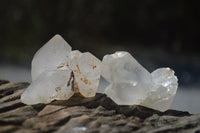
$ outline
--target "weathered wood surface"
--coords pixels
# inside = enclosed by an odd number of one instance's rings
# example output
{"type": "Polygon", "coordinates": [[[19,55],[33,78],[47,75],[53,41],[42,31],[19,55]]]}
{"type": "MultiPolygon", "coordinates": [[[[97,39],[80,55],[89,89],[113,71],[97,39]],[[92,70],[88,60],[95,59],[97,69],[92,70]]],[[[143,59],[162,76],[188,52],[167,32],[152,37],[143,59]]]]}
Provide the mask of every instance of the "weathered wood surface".
{"type": "Polygon", "coordinates": [[[55,101],[48,105],[40,104],[32,106],[28,106],[23,104],[20,100],[20,96],[29,84],[27,83],[11,83],[4,80],[0,80],[0,132],[30,133],[46,132],[65,133],[80,133],[84,132],[89,133],[107,133],[130,132],[135,132],[140,133],[144,132],[157,133],[166,132],[164,133],[173,132],[189,132],[200,133],[200,113],[198,114],[191,115],[187,112],[171,110],[162,113],[151,109],[140,106],[118,106],[103,94],[97,94],[96,97],[87,99],[81,98],[77,96],[72,97],[69,101],[55,101]]]}

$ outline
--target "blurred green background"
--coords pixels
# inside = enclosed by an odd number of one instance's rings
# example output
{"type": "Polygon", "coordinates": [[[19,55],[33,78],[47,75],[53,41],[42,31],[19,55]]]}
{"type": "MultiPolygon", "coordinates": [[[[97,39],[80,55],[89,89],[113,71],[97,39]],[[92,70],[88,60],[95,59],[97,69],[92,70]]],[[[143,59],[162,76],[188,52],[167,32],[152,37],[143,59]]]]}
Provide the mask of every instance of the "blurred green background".
{"type": "Polygon", "coordinates": [[[200,28],[200,10],[198,1],[178,0],[145,0],[141,1],[131,0],[50,0],[0,0],[0,78],[7,79],[13,81],[31,81],[30,74],[31,61],[34,53],[52,37],[56,34],[60,34],[73,48],[83,52],[88,51],[92,53],[101,59],[106,54],[112,53],[116,51],[124,50],[130,52],[145,68],[151,72],[158,67],[169,67],[175,70],[175,74],[179,77],[179,87],[174,107],[176,109],[189,110],[193,112],[200,112],[199,100],[200,86],[200,54],[199,50],[200,40],[199,34],[200,28]]]}
{"type": "Polygon", "coordinates": [[[176,70],[177,74],[180,78],[180,84],[195,84],[199,82],[199,60],[200,54],[199,49],[200,37],[199,39],[200,23],[200,9],[198,4],[194,1],[182,0],[167,1],[151,0],[136,1],[132,0],[74,0],[23,0],[17,1],[7,0],[5,1],[1,1],[0,8],[0,46],[0,62],[13,63],[21,64],[30,67],[31,60],[35,52],[53,36],[56,34],[60,34],[73,48],[82,51],[89,51],[101,59],[106,54],[121,50],[125,50],[131,53],[150,71],[158,67],[162,67],[169,66],[176,70]]]}
{"type": "Polygon", "coordinates": [[[182,0],[167,1],[151,0],[136,1],[132,0],[81,0],[47,0],[23,0],[17,1],[8,0],[4,1],[1,1],[0,10],[0,43],[1,47],[0,51],[1,61],[11,61],[25,64],[30,61],[34,53],[48,40],[57,33],[62,35],[73,47],[75,49],[79,49],[83,51],[90,51],[100,57],[101,57],[105,54],[105,50],[119,45],[123,47],[129,47],[133,48],[137,45],[147,47],[151,47],[153,46],[160,47],[168,51],[179,52],[185,54],[199,54],[198,46],[200,41],[199,35],[200,27],[200,9],[198,4],[194,1],[182,0]]]}

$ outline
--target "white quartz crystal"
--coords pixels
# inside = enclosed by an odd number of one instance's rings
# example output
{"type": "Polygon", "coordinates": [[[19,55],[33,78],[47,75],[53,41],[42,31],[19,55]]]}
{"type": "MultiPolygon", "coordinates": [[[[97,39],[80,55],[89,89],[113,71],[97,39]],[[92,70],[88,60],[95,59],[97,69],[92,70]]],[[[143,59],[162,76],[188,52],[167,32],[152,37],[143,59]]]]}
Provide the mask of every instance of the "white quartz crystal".
{"type": "Polygon", "coordinates": [[[119,105],[141,105],[162,111],[168,110],[170,106],[176,93],[177,87],[178,87],[177,78],[174,74],[174,71],[168,68],[161,68],[156,70],[150,74],[147,70],[143,67],[127,52],[116,52],[116,53],[109,55],[104,56],[102,63],[101,71],[102,75],[106,80],[110,82],[110,85],[104,90],[108,97],[109,97],[119,105]]]}
{"type": "Polygon", "coordinates": [[[89,52],[83,53],[77,50],[71,52],[71,47],[60,35],[56,35],[42,47],[40,48],[34,56],[32,63],[31,73],[32,77],[32,82],[30,86],[25,91],[21,96],[21,101],[26,104],[30,105],[40,103],[49,103],[54,100],[66,100],[70,98],[74,93],[79,93],[85,97],[91,97],[95,96],[98,87],[100,76],[100,69],[101,61],[89,52]]]}
{"type": "Polygon", "coordinates": [[[176,93],[178,87],[177,78],[174,74],[174,72],[172,69],[168,68],[160,68],[158,69],[157,69],[151,73],[153,81],[153,86],[155,86],[151,88],[151,92],[149,93],[148,94],[148,98],[147,98],[143,101],[142,105],[153,108],[159,110],[163,111],[168,110],[173,100],[176,93]]]}
{"type": "Polygon", "coordinates": [[[74,94],[73,87],[74,77],[70,74],[72,74],[72,71],[68,69],[69,70],[58,70],[46,71],[39,75],[37,79],[33,81],[26,91],[21,95],[21,99],[23,103],[25,103],[29,105],[40,103],[49,103],[53,100],[63,100],[68,99],[74,94]]]}
{"type": "Polygon", "coordinates": [[[66,57],[71,51],[71,47],[60,35],[56,35],[51,39],[43,46],[38,50],[34,56],[33,60],[32,61],[32,66],[31,70],[32,80],[34,80],[43,72],[47,70],[55,70],[59,64],[61,64],[66,57]]]}
{"type": "Polygon", "coordinates": [[[80,52],[76,50],[77,51],[72,51],[66,59],[65,66],[67,66],[72,70],[73,70],[75,77],[75,90],[81,92],[79,93],[85,97],[91,97],[95,96],[99,84],[100,76],[101,70],[100,72],[101,61],[95,57],[95,56],[88,52],[84,53],[80,53],[80,52]]]}
{"type": "Polygon", "coordinates": [[[32,61],[32,68],[31,72],[32,78],[32,82],[30,85],[21,96],[21,101],[26,104],[31,105],[41,103],[49,103],[54,100],[66,100],[73,96],[75,92],[78,93],[84,97],[91,97],[95,96],[99,84],[100,74],[110,83],[106,88],[104,92],[115,102],[120,105],[141,105],[162,111],[167,110],[170,106],[176,93],[177,87],[178,87],[177,78],[174,74],[174,71],[169,68],[161,68],[150,73],[143,67],[127,52],[117,52],[113,54],[104,56],[103,60],[102,62],[89,52],[83,53],[77,50],[72,51],[70,46],[60,35],[56,35],[36,52],[32,61]]]}

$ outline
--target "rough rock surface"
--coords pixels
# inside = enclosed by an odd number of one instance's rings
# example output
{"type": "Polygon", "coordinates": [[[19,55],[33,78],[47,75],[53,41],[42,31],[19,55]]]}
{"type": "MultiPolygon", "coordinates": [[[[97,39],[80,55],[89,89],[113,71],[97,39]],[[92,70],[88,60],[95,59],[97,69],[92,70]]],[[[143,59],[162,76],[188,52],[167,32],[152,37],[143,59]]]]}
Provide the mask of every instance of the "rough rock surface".
{"type": "Polygon", "coordinates": [[[11,83],[5,80],[0,80],[0,132],[31,133],[45,132],[66,133],[80,133],[84,132],[89,133],[104,133],[133,132],[140,133],[144,132],[155,133],[159,133],[163,132],[167,133],[178,132],[189,132],[200,133],[200,113],[192,115],[187,112],[171,110],[168,110],[164,112],[161,112],[144,107],[140,106],[120,106],[116,105],[113,101],[102,94],[98,94],[93,98],[82,98],[77,96],[73,96],[70,100],[66,101],[54,101],[51,103],[46,105],[44,104],[38,104],[33,106],[29,106],[22,104],[19,98],[22,93],[26,88],[30,84],[26,83],[11,83]]]}

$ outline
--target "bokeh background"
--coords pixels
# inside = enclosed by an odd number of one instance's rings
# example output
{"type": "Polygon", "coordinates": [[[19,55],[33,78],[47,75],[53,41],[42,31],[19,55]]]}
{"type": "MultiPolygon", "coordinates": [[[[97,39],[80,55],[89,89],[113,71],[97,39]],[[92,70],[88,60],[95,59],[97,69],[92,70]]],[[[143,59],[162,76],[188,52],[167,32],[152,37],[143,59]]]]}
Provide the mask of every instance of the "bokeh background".
{"type": "Polygon", "coordinates": [[[94,54],[100,59],[106,54],[112,53],[116,51],[129,51],[145,68],[151,72],[158,67],[169,67],[174,69],[179,81],[179,88],[173,104],[171,108],[189,111],[193,113],[200,112],[200,54],[199,50],[200,40],[199,34],[200,28],[200,10],[198,2],[185,0],[164,1],[154,0],[145,0],[141,1],[127,0],[65,0],[25,0],[15,1],[8,0],[1,1],[0,8],[0,79],[8,79],[12,81],[31,81],[30,74],[31,61],[34,53],[52,37],[56,34],[60,34],[73,48],[83,52],[88,51],[94,54]]]}

